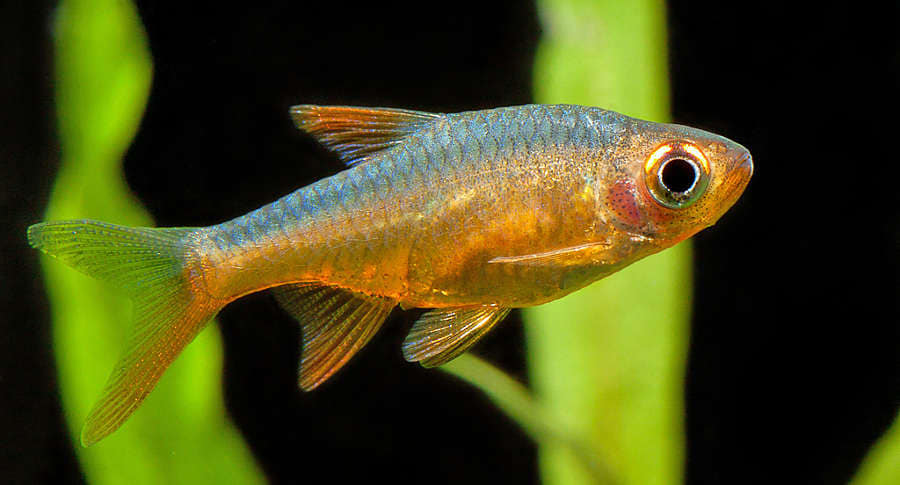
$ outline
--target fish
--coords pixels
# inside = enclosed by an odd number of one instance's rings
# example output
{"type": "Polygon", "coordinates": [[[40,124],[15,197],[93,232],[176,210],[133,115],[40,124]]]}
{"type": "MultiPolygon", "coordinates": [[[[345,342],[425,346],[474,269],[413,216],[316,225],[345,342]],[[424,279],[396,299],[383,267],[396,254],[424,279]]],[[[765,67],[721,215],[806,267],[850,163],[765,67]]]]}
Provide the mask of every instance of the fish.
{"type": "Polygon", "coordinates": [[[172,361],[225,305],[246,295],[267,289],[302,328],[298,386],[307,392],[322,384],[368,343],[394,309],[425,309],[401,344],[404,359],[430,367],[441,366],[467,351],[515,308],[529,307],[555,300],[679,242],[714,224],[739,198],[753,174],[753,160],[747,148],[721,136],[686,126],[645,121],[600,108],[574,105],[527,105],[445,114],[390,108],[300,105],[290,109],[295,126],[334,152],[348,167],[235,219],[207,227],[130,227],[88,219],[36,223],[26,230],[30,245],[88,275],[123,289],[134,300],[134,327],[126,349],[85,421],[80,438],[83,446],[91,446],[119,428],[147,397],[172,361]]]}

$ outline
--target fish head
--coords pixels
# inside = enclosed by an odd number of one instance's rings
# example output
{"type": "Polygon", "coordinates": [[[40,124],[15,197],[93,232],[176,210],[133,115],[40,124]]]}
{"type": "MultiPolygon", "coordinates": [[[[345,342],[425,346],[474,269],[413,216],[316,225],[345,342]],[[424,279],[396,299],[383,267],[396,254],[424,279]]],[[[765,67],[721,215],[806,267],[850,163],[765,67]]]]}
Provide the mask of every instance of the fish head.
{"type": "Polygon", "coordinates": [[[679,125],[636,121],[640,126],[630,132],[622,151],[625,155],[619,161],[619,178],[610,188],[607,200],[616,225],[632,234],[637,234],[652,241],[658,247],[669,247],[714,224],[738,199],[746,187],[753,173],[752,157],[746,148],[726,138],[701,130],[679,125]]]}

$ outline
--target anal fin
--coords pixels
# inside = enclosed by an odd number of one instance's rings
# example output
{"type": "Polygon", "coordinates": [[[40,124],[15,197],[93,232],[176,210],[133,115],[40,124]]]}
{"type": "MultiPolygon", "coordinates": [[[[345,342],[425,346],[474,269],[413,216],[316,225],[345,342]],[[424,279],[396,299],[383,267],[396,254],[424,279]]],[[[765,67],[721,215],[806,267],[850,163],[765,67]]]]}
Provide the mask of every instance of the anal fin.
{"type": "Polygon", "coordinates": [[[308,392],[321,384],[339,369],[374,336],[396,304],[394,300],[383,297],[371,296],[349,290],[315,284],[291,284],[273,288],[273,292],[280,305],[300,323],[302,334],[302,351],[299,373],[299,386],[308,392]]]}
{"type": "Polygon", "coordinates": [[[413,326],[403,344],[403,354],[407,361],[413,362],[418,361],[425,367],[433,367],[442,365],[454,359],[469,349],[508,314],[511,309],[493,306],[479,306],[436,309],[425,312],[413,326]]]}

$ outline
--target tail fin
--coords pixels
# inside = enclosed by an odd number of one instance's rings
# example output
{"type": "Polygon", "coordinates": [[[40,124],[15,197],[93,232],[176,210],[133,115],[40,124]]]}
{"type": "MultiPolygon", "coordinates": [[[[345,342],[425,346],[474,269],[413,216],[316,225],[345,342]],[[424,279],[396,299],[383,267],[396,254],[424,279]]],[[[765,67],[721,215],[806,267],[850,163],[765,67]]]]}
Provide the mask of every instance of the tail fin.
{"type": "Polygon", "coordinates": [[[126,350],[111,374],[102,395],[88,416],[81,434],[81,441],[84,446],[90,446],[116,430],[137,408],[154,387],[167,367],[219,309],[222,303],[211,299],[199,286],[199,265],[190,259],[185,236],[195,230],[191,228],[134,228],[88,220],[38,223],[28,228],[28,240],[31,245],[88,275],[124,288],[134,299],[135,326],[126,350]]]}

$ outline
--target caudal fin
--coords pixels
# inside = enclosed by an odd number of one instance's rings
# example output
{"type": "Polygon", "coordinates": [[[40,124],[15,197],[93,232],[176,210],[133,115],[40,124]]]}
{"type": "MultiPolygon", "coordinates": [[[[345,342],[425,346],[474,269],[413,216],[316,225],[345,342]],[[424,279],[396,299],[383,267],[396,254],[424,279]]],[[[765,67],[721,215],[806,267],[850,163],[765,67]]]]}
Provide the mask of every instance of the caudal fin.
{"type": "Polygon", "coordinates": [[[135,326],[127,347],[114,369],[101,396],[86,419],[81,435],[83,446],[90,446],[116,430],[137,408],[154,387],[167,367],[219,309],[221,303],[210,299],[203,290],[198,291],[200,276],[196,262],[190,260],[185,236],[196,230],[191,228],[134,228],[88,220],[76,220],[35,224],[27,230],[30,245],[88,275],[124,288],[134,299],[135,326]]]}

